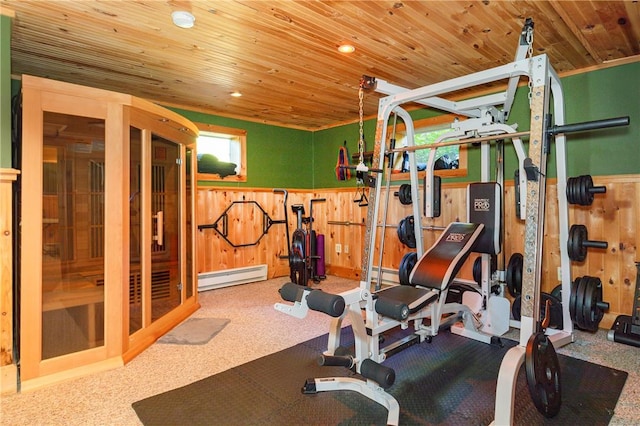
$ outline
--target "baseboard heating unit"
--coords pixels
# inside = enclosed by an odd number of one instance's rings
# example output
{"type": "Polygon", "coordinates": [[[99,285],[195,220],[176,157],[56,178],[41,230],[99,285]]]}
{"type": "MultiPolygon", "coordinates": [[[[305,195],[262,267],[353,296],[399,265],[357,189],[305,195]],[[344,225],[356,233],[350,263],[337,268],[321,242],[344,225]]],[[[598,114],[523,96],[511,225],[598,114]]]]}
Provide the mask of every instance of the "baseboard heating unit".
{"type": "Polygon", "coordinates": [[[247,267],[235,268],[209,272],[198,274],[198,291],[200,292],[230,286],[267,280],[267,265],[263,264],[247,267]]]}

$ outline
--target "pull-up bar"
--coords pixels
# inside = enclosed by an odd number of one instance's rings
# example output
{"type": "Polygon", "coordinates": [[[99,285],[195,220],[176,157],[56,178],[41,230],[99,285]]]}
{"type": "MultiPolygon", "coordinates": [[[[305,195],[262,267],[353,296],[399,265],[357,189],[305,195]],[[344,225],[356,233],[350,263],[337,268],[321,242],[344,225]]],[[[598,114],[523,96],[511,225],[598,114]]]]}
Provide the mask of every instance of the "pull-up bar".
{"type": "MultiPolygon", "coordinates": [[[[619,117],[572,124],[552,126],[548,129],[546,133],[552,136],[565,133],[572,133],[616,127],[627,126],[630,122],[629,116],[619,117]]],[[[500,139],[512,139],[530,135],[530,131],[523,131],[521,132],[508,133],[465,139],[461,139],[452,141],[404,147],[388,150],[387,153],[395,153],[415,151],[425,149],[429,149],[447,146],[461,145],[489,141],[500,139]]]]}

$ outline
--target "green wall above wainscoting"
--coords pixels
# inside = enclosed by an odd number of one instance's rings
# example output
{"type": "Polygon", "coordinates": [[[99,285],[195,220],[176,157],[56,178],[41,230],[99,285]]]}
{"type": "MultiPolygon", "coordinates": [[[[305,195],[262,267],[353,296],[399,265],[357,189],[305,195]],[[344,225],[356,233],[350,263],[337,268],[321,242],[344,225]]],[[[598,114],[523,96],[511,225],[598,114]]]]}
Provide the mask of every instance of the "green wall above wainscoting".
{"type": "Polygon", "coordinates": [[[200,181],[199,185],[210,186],[256,187],[309,189],[314,187],[313,179],[315,174],[312,168],[313,161],[312,136],[311,132],[216,116],[179,109],[172,109],[194,122],[243,129],[247,131],[246,145],[247,175],[247,182],[200,181]]]}

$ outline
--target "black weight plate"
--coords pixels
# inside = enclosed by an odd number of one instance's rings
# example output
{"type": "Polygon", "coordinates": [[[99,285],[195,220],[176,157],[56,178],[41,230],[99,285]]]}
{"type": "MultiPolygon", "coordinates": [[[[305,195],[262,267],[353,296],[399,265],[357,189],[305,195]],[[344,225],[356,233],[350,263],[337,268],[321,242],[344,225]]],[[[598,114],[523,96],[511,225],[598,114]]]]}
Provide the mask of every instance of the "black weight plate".
{"type": "Polygon", "coordinates": [[[399,201],[404,205],[408,205],[412,204],[411,189],[411,185],[409,184],[401,184],[399,188],[399,201]]]}
{"type": "Polygon", "coordinates": [[[562,301],[562,284],[559,284],[552,290],[550,294],[559,300],[562,301]]]}
{"type": "Polygon", "coordinates": [[[405,231],[405,223],[407,222],[407,218],[404,218],[400,220],[400,221],[397,228],[397,235],[400,242],[405,245],[407,244],[407,237],[405,231]]]}
{"type": "Polygon", "coordinates": [[[413,216],[408,216],[403,219],[400,222],[397,229],[397,234],[400,241],[405,245],[410,248],[416,248],[416,242],[414,226],[414,220],[413,216]]]}
{"type": "Polygon", "coordinates": [[[512,310],[511,308],[513,319],[517,321],[520,321],[521,317],[521,295],[518,295],[514,300],[512,304],[512,310]]]}
{"type": "Polygon", "coordinates": [[[585,322],[583,307],[584,307],[584,300],[588,284],[589,276],[584,276],[580,281],[577,289],[576,296],[575,309],[576,317],[574,322],[577,327],[581,329],[585,329],[584,321],[585,322]]]}
{"type": "Polygon", "coordinates": [[[569,305],[570,317],[573,322],[575,322],[575,304],[577,293],[577,289],[579,285],[581,278],[582,277],[577,277],[571,284],[571,289],[569,305]]]}
{"type": "Polygon", "coordinates": [[[515,253],[511,255],[508,263],[505,280],[510,293],[514,298],[521,293],[522,283],[523,255],[520,253],[515,253]]]}
{"type": "Polygon", "coordinates": [[[542,331],[534,334],[530,337],[526,347],[525,362],[527,382],[530,394],[534,404],[540,413],[549,418],[553,417],[559,412],[561,405],[561,389],[560,368],[557,355],[552,343],[542,331]]]}
{"type": "MultiPolygon", "coordinates": [[[[593,312],[595,313],[594,320],[596,324],[596,327],[594,331],[598,328],[599,324],[604,316],[604,310],[599,307],[597,304],[603,302],[603,287],[601,282],[599,278],[594,277],[596,284],[597,293],[595,298],[593,312]]],[[[604,308],[607,309],[609,308],[604,308]]]]}
{"type": "Polygon", "coordinates": [[[479,284],[481,283],[482,275],[482,261],[481,256],[478,256],[475,260],[473,266],[472,273],[474,281],[479,284]]]}
{"type": "Polygon", "coordinates": [[[576,200],[576,204],[580,205],[584,205],[584,195],[583,190],[584,180],[582,175],[576,178],[576,187],[575,192],[576,200]]]}
{"type": "Polygon", "coordinates": [[[580,197],[581,191],[580,187],[581,185],[581,176],[577,176],[579,177],[575,177],[575,179],[573,189],[573,197],[575,201],[575,204],[581,205],[581,195],[580,197]]]}
{"type": "Polygon", "coordinates": [[[593,187],[593,181],[591,176],[589,175],[585,175],[585,186],[586,196],[584,200],[585,202],[586,203],[582,205],[591,205],[594,199],[594,194],[590,191],[593,187]]]}
{"type": "Polygon", "coordinates": [[[567,179],[567,184],[566,191],[567,201],[571,204],[576,204],[577,202],[575,196],[576,178],[572,177],[571,177],[567,179]]]}
{"type": "Polygon", "coordinates": [[[588,240],[588,232],[586,226],[582,225],[575,224],[571,226],[569,233],[569,237],[567,243],[568,255],[570,259],[576,261],[581,262],[586,259],[587,251],[587,247],[584,246],[583,243],[588,240]]]}
{"type": "Polygon", "coordinates": [[[589,331],[596,331],[598,327],[598,323],[596,320],[596,306],[598,294],[598,284],[599,280],[595,277],[587,277],[583,304],[582,308],[583,314],[583,329],[589,331]]]}
{"type": "Polygon", "coordinates": [[[417,262],[417,253],[412,252],[410,253],[406,253],[403,257],[400,263],[399,270],[399,281],[401,285],[410,285],[409,277],[411,272],[415,266],[417,262]]]}
{"type": "Polygon", "coordinates": [[[600,280],[596,277],[587,277],[584,300],[582,309],[583,313],[583,327],[585,330],[593,332],[597,330],[604,313],[601,309],[598,308],[597,303],[602,300],[602,285],[600,280]]]}

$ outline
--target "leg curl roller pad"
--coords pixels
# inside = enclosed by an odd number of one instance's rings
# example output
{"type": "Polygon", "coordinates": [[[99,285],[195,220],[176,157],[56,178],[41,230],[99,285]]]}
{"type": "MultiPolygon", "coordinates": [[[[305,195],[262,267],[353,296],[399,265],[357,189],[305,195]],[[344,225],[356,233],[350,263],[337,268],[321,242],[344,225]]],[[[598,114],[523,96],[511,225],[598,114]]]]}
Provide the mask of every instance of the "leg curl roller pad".
{"type": "Polygon", "coordinates": [[[283,300],[291,302],[297,302],[301,301],[304,291],[309,289],[308,288],[291,282],[286,283],[280,288],[279,292],[283,300]]]}
{"type": "Polygon", "coordinates": [[[372,380],[380,385],[384,389],[391,387],[395,381],[395,371],[388,367],[382,365],[370,359],[364,359],[360,367],[360,374],[361,374],[368,379],[372,380]]]}
{"type": "Polygon", "coordinates": [[[334,317],[339,317],[344,313],[345,307],[345,302],[343,296],[326,293],[320,290],[312,290],[307,297],[307,304],[310,309],[322,312],[334,317]]]}
{"type": "Polygon", "coordinates": [[[375,308],[376,312],[384,316],[394,319],[398,321],[403,321],[407,319],[410,313],[407,303],[402,302],[391,299],[383,298],[378,298],[376,301],[375,308]]]}

